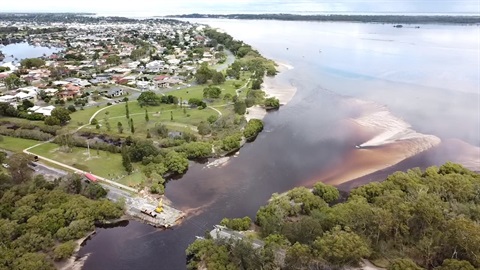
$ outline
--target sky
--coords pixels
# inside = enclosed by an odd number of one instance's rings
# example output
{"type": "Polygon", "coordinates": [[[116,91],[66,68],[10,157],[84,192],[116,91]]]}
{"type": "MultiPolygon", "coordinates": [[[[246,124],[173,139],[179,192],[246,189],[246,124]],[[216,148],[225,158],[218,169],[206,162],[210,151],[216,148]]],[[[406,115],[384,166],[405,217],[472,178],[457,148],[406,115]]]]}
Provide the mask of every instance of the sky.
{"type": "Polygon", "coordinates": [[[148,16],[159,15],[169,15],[195,13],[221,14],[242,13],[302,13],[309,14],[332,13],[432,13],[440,14],[453,13],[471,13],[480,15],[480,0],[296,0],[176,0],[98,0],[2,0],[0,12],[86,12],[110,15],[148,16]]]}

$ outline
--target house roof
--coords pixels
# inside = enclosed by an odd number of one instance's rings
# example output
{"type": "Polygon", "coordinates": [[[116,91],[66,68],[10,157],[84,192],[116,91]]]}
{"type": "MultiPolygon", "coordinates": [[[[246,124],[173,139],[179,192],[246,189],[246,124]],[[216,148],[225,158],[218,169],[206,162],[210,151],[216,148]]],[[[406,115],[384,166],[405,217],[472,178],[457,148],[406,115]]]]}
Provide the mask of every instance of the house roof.
{"type": "Polygon", "coordinates": [[[97,182],[96,176],[95,178],[92,174],[88,173],[85,173],[84,176],[89,180],[93,182],[97,182]]]}
{"type": "Polygon", "coordinates": [[[23,92],[20,92],[16,94],[15,97],[20,98],[26,98],[32,96],[28,94],[23,92]]]}
{"type": "Polygon", "coordinates": [[[166,75],[159,75],[160,76],[156,76],[154,79],[154,80],[159,81],[164,80],[170,77],[166,75]]]}

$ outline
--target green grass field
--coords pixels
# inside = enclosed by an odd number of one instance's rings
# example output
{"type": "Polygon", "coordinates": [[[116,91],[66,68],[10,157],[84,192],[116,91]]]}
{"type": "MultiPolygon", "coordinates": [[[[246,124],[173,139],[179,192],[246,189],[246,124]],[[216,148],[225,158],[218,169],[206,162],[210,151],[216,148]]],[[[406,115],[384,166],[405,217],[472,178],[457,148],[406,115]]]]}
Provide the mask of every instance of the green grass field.
{"type": "Polygon", "coordinates": [[[141,182],[146,180],[146,176],[140,171],[138,171],[117,180],[116,181],[121,184],[123,184],[127,186],[133,187],[141,183],[141,182]]]}
{"type": "Polygon", "coordinates": [[[98,151],[94,149],[90,149],[90,158],[87,152],[87,149],[75,147],[72,151],[68,153],[61,151],[59,145],[51,143],[48,143],[32,149],[31,152],[71,166],[82,170],[92,172],[92,173],[103,177],[110,178],[119,177],[125,173],[122,163],[120,154],[115,154],[104,151],[98,151]]]}
{"type": "Polygon", "coordinates": [[[100,107],[92,106],[94,107],[88,107],[83,110],[78,110],[70,115],[71,119],[69,123],[69,125],[76,125],[79,123],[87,124],[90,118],[94,113],[100,109],[102,108],[100,107]]]}
{"type": "Polygon", "coordinates": [[[30,147],[42,142],[38,141],[26,139],[4,136],[2,136],[2,140],[0,140],[0,148],[11,151],[16,152],[22,152],[23,149],[30,147]]]}

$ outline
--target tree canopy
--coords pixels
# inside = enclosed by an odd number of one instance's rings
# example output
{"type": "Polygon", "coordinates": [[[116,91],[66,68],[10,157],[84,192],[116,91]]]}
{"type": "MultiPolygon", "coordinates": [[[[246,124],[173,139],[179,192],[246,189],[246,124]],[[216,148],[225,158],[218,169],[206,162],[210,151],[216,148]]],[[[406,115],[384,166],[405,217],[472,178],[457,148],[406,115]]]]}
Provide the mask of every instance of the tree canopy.
{"type": "MultiPolygon", "coordinates": [[[[105,199],[93,200],[81,195],[86,190],[90,188],[90,184],[82,183],[78,175],[71,175],[55,181],[46,181],[41,174],[32,179],[31,172],[26,164],[31,159],[23,154],[15,154],[9,158],[10,169],[11,175],[0,173],[0,269],[36,270],[41,269],[49,270],[54,268],[52,261],[71,257],[77,245],[73,240],[84,237],[93,230],[95,222],[103,221],[120,217],[123,213],[122,207],[105,199]],[[19,174],[19,168],[28,173],[19,174]]],[[[94,198],[100,198],[96,192],[94,198]]]]}
{"type": "Polygon", "coordinates": [[[147,91],[141,93],[137,100],[139,105],[143,107],[144,106],[156,106],[160,105],[161,101],[161,98],[156,94],[152,91],[147,91]]]}
{"type": "Polygon", "coordinates": [[[33,68],[37,68],[41,67],[45,65],[45,61],[39,58],[26,58],[28,59],[23,59],[20,63],[23,69],[24,68],[30,69],[33,68]]]}
{"type": "MultiPolygon", "coordinates": [[[[480,267],[480,175],[457,164],[447,163],[439,167],[431,167],[423,171],[418,168],[392,174],[380,183],[371,183],[352,190],[344,202],[338,203],[339,193],[335,188],[321,183],[314,184],[313,191],[306,188],[296,188],[282,195],[274,195],[266,206],[262,206],[257,213],[255,222],[259,227],[259,234],[266,245],[251,252],[261,257],[259,261],[262,269],[327,269],[355,266],[364,258],[372,260],[381,259],[390,262],[387,270],[419,270],[424,269],[447,270],[459,269],[472,270],[480,267]],[[272,238],[284,240],[272,245],[272,238]],[[284,258],[279,259],[280,254],[285,254],[284,258]],[[329,207],[328,203],[338,202],[329,207]]],[[[202,261],[214,264],[224,250],[228,251],[238,244],[221,239],[204,239],[201,244],[210,248],[207,252],[194,242],[195,250],[187,249],[187,254],[193,255],[188,265],[192,270],[202,261]],[[202,254],[199,260],[196,254],[202,254]]],[[[244,259],[246,255],[228,253],[231,255],[222,259],[225,266],[244,259]]],[[[223,224],[230,226],[231,220],[223,220],[223,224]]],[[[248,243],[248,237],[240,241],[248,243]]],[[[236,266],[231,269],[243,269],[236,266]]]]}

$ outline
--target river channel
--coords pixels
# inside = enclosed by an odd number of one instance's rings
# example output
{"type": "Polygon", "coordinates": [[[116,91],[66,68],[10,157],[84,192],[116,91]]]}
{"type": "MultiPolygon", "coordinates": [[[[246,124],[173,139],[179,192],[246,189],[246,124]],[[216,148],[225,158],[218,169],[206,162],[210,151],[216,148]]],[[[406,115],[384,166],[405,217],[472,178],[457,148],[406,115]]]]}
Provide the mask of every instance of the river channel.
{"type": "Polygon", "coordinates": [[[220,166],[207,168],[205,164],[193,164],[182,179],[170,181],[166,187],[166,194],[176,207],[189,212],[189,217],[179,226],[164,232],[132,220],[128,226],[108,229],[97,228],[97,233],[80,251],[79,256],[89,256],[82,269],[169,269],[185,269],[185,248],[198,236],[202,236],[224,217],[255,217],[256,210],[268,200],[272,193],[280,193],[299,185],[310,186],[317,181],[335,184],[346,190],[361,183],[380,180],[393,171],[418,166],[438,165],[448,160],[460,162],[473,169],[479,170],[480,164],[480,27],[474,26],[427,25],[398,28],[381,24],[260,21],[214,20],[196,20],[222,29],[256,48],[264,56],[294,67],[276,76],[275,84],[293,86],[297,89],[295,97],[278,111],[269,113],[265,118],[265,129],[254,142],[247,144],[234,156],[220,166]]]}

